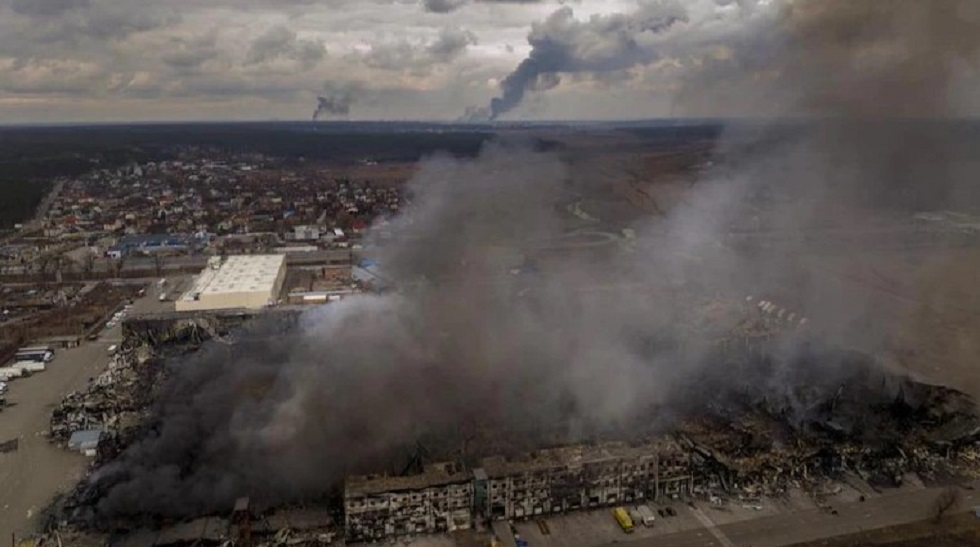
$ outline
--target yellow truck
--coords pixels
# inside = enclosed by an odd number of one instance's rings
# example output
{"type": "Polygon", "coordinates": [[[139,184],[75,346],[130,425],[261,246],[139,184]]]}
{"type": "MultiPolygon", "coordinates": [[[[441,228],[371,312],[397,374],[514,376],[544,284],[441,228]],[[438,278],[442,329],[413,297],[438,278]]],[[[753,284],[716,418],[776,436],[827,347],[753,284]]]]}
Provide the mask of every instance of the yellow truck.
{"type": "Polygon", "coordinates": [[[631,533],[634,531],[634,524],[627,510],[622,507],[615,507],[612,512],[617,522],[624,532],[631,533]]]}

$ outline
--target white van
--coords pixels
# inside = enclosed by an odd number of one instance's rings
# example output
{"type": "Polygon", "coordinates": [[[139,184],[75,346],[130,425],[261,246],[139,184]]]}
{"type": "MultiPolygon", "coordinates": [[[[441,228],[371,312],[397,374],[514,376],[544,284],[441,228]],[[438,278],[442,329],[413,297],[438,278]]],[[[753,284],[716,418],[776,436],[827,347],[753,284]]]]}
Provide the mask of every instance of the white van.
{"type": "Polygon", "coordinates": [[[655,521],[655,513],[649,506],[645,505],[641,505],[636,508],[637,513],[641,516],[640,521],[645,526],[653,526],[655,521]]]}
{"type": "Polygon", "coordinates": [[[109,355],[113,355],[117,352],[118,348],[117,344],[113,344],[108,347],[107,351],[109,355]]]}

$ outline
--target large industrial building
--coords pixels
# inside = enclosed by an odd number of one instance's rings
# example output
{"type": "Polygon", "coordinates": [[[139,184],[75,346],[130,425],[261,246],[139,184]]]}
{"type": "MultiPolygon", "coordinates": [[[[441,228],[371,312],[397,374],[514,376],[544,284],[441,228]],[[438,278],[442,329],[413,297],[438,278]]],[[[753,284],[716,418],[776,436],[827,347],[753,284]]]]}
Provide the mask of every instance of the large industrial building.
{"type": "Polygon", "coordinates": [[[176,311],[188,311],[241,308],[257,309],[276,303],[286,277],[286,262],[285,255],[237,255],[224,258],[214,257],[210,260],[208,265],[194,281],[190,289],[176,301],[176,311]]]}
{"type": "Polygon", "coordinates": [[[689,453],[670,438],[637,446],[620,443],[566,447],[536,451],[517,459],[494,457],[483,459],[481,467],[466,472],[453,464],[437,464],[427,467],[422,474],[404,477],[374,476],[349,477],[345,486],[346,536],[353,541],[371,541],[404,534],[433,533],[469,528],[475,519],[513,519],[650,500],[692,492],[694,480],[689,453]]]}

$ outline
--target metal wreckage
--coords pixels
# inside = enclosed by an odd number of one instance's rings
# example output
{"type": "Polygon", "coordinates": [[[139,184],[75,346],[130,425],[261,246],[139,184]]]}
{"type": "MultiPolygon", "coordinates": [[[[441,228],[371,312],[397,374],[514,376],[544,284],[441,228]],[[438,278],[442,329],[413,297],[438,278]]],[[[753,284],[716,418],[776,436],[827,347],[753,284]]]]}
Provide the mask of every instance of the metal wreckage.
{"type": "MultiPolygon", "coordinates": [[[[785,496],[793,489],[807,493],[820,507],[844,485],[858,479],[873,488],[895,487],[912,474],[928,484],[980,478],[980,416],[972,398],[956,390],[923,383],[888,370],[868,354],[819,348],[806,341],[806,319],[765,302],[746,301],[728,305],[741,317],[718,342],[712,359],[725,365],[707,367],[678,392],[678,400],[698,401],[698,405],[674,410],[678,417],[672,430],[656,432],[658,437],[685,451],[683,476],[690,476],[690,485],[669,495],[715,503],[753,503],[761,498],[785,496]],[[777,357],[782,333],[797,338],[791,358],[777,357]]],[[[126,341],[108,369],[83,392],[70,394],[52,415],[51,442],[65,444],[74,431],[97,428],[108,432],[93,462],[93,472],[138,438],[155,388],[167,378],[165,360],[186,353],[207,339],[229,340],[245,317],[201,317],[191,319],[163,317],[128,325],[126,341]]],[[[254,509],[244,497],[224,514],[202,515],[196,520],[178,523],[161,519],[155,527],[147,528],[144,521],[110,537],[92,532],[84,509],[97,503],[99,494],[82,482],[74,492],[54,504],[48,511],[49,532],[35,537],[35,545],[56,545],[71,537],[70,544],[143,546],[182,545],[263,546],[331,544],[345,540],[343,506],[254,509]]],[[[491,517],[471,496],[469,513],[474,524],[491,517]]],[[[644,432],[642,438],[624,439],[634,447],[657,445],[656,439],[644,432]]],[[[718,314],[719,304],[699,308],[706,315],[718,314]]],[[[413,528],[412,532],[442,532],[446,527],[413,528]]],[[[579,505],[555,504],[555,511],[575,510],[579,505]]],[[[406,474],[422,472],[423,465],[404,467],[406,474]]],[[[370,539],[381,539],[386,533],[382,526],[370,539]]],[[[347,531],[346,540],[365,539],[347,531]]],[[[479,460],[459,463],[472,469],[479,460]]],[[[536,457],[531,452],[514,461],[536,457]]]]}

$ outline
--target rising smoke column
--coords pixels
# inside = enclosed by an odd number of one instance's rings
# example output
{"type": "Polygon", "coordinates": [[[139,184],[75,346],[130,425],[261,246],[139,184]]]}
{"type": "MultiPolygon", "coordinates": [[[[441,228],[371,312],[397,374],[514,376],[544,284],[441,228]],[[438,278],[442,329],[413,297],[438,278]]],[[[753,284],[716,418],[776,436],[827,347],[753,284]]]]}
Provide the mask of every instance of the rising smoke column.
{"type": "Polygon", "coordinates": [[[350,114],[351,107],[355,102],[362,91],[361,86],[356,84],[347,84],[343,85],[329,85],[325,86],[324,92],[317,97],[317,105],[312,116],[312,122],[327,116],[338,116],[345,117],[350,114]]]}
{"type": "Polygon", "coordinates": [[[572,73],[602,73],[629,68],[642,63],[650,63],[659,57],[655,35],[688,18],[682,5],[674,0],[659,0],[644,3],[635,12],[593,16],[585,21],[575,20],[572,8],[566,5],[556,11],[544,21],[533,25],[527,40],[532,48],[527,58],[501,82],[501,96],[492,99],[488,109],[469,109],[464,117],[469,119],[487,116],[492,120],[518,106],[528,91],[550,89],[559,83],[560,75],[572,73]]]}

